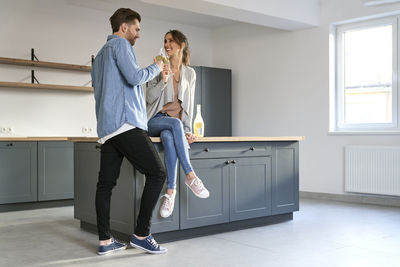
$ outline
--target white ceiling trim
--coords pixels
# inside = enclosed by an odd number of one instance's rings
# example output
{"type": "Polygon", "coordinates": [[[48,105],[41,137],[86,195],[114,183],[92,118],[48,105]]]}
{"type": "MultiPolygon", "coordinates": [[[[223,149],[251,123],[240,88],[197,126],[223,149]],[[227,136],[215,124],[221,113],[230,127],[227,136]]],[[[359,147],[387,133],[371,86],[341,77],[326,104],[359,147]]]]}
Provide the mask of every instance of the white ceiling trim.
{"type": "Polygon", "coordinates": [[[367,6],[374,6],[388,4],[400,3],[400,0],[364,0],[364,5],[367,6]]]}

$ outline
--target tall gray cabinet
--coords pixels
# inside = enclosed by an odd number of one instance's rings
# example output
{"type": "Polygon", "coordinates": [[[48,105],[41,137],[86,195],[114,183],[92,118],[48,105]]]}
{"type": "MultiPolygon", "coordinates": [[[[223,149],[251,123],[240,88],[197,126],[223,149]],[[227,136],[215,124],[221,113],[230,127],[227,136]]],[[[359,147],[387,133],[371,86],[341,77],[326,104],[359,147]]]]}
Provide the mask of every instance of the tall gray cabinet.
{"type": "Polygon", "coordinates": [[[196,72],[196,77],[195,100],[193,121],[196,114],[196,105],[200,103],[202,107],[201,111],[205,126],[205,136],[232,136],[232,120],[231,115],[232,111],[231,104],[232,100],[231,91],[231,78],[232,74],[230,69],[213,68],[201,66],[192,66],[196,72]]]}

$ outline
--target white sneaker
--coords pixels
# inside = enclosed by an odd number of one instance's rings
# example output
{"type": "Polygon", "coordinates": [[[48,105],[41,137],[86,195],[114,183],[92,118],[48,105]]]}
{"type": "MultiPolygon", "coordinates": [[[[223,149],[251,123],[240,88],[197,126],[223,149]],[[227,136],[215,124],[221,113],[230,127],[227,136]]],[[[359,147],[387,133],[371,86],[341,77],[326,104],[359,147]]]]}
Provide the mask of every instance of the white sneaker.
{"type": "Polygon", "coordinates": [[[169,217],[172,213],[174,208],[174,204],[175,194],[172,195],[174,196],[167,195],[169,194],[165,194],[161,197],[163,197],[163,201],[161,206],[160,207],[160,213],[161,217],[165,218],[169,217]]]}

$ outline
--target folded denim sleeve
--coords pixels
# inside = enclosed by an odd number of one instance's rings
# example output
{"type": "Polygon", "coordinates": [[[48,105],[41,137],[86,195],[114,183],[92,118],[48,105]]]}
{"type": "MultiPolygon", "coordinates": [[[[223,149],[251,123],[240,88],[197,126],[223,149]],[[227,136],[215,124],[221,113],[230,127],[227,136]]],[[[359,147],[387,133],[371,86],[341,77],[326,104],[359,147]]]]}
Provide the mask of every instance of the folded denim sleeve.
{"type": "Polygon", "coordinates": [[[140,85],[154,78],[160,71],[158,65],[154,63],[145,68],[141,68],[138,64],[132,47],[129,42],[125,39],[121,38],[117,43],[114,51],[117,65],[123,76],[130,85],[135,86],[140,85]]]}

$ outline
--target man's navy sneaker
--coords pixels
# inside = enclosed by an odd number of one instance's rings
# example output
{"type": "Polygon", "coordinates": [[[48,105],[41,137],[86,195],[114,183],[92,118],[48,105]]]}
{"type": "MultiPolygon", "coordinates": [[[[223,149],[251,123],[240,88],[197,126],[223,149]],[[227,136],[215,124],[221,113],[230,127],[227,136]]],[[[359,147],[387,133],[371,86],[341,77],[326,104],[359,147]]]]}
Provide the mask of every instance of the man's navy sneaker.
{"type": "Polygon", "coordinates": [[[113,238],[112,237],[112,242],[108,245],[101,246],[101,244],[98,249],[98,254],[100,255],[104,255],[113,252],[126,249],[127,245],[124,243],[118,241],[113,238]]]}
{"type": "Polygon", "coordinates": [[[154,254],[159,254],[166,253],[168,249],[160,246],[155,240],[152,236],[151,233],[149,236],[142,240],[136,238],[133,234],[130,243],[131,247],[139,248],[149,253],[154,254]]]}

